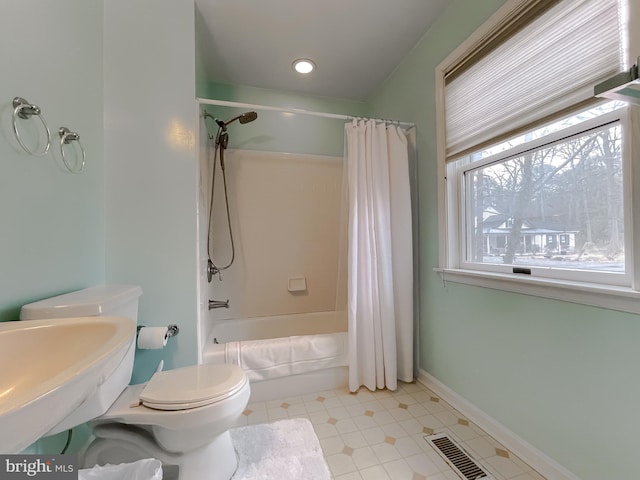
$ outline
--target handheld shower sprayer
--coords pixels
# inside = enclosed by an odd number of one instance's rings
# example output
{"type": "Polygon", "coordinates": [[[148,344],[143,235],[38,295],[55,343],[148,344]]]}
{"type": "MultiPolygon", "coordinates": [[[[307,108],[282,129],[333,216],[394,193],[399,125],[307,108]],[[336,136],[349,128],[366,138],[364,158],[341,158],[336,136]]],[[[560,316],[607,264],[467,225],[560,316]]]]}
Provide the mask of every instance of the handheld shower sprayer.
{"type": "MultiPolygon", "coordinates": [[[[218,126],[218,130],[215,137],[210,136],[211,139],[215,139],[215,144],[216,148],[221,147],[226,150],[228,144],[227,126],[237,120],[238,120],[240,124],[245,124],[254,121],[257,117],[257,113],[254,111],[245,112],[226,121],[219,120],[210,114],[205,110],[203,114],[203,118],[212,118],[218,126]]],[[[225,168],[223,164],[221,168],[225,168]]]]}
{"type": "Polygon", "coordinates": [[[218,119],[204,110],[203,117],[213,119],[220,129],[226,131],[228,125],[238,120],[240,124],[244,124],[249,123],[253,121],[257,118],[257,113],[254,111],[245,112],[237,116],[225,121],[218,119]]]}
{"type": "Polygon", "coordinates": [[[250,111],[241,114],[225,122],[214,118],[219,127],[216,141],[217,145],[222,145],[226,150],[228,143],[227,126],[237,120],[238,120],[240,124],[245,124],[251,122],[257,118],[257,113],[254,111],[250,111]]]}
{"type": "Polygon", "coordinates": [[[209,284],[212,280],[213,276],[217,274],[221,280],[221,272],[229,267],[233,264],[235,257],[235,249],[233,235],[230,218],[225,169],[224,160],[224,152],[227,148],[228,144],[228,139],[227,126],[237,120],[241,124],[245,124],[254,121],[257,117],[257,113],[253,111],[243,113],[226,121],[222,121],[214,117],[204,109],[203,116],[205,119],[208,117],[213,119],[218,126],[216,137],[209,135],[209,138],[214,141],[215,146],[212,172],[211,193],[209,211],[209,223],[207,241],[207,251],[208,255],[207,270],[207,277],[209,284]],[[215,165],[217,152],[219,159],[220,165],[222,172],[225,202],[229,235],[231,246],[231,258],[228,264],[224,266],[218,266],[213,262],[211,252],[211,226],[213,210],[213,204],[215,180],[215,165]]]}

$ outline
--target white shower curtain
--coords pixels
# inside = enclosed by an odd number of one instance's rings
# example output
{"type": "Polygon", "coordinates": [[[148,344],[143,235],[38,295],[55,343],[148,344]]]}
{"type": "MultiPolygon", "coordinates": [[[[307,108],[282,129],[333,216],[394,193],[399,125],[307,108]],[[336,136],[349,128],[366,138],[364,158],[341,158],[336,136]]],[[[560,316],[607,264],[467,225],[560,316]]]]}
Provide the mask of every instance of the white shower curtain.
{"type": "Polygon", "coordinates": [[[373,120],[354,120],[345,125],[347,146],[346,155],[348,210],[348,288],[349,388],[353,392],[363,385],[372,390],[379,388],[397,389],[397,380],[413,381],[413,278],[411,210],[407,140],[405,132],[398,126],[381,124],[373,120]]]}

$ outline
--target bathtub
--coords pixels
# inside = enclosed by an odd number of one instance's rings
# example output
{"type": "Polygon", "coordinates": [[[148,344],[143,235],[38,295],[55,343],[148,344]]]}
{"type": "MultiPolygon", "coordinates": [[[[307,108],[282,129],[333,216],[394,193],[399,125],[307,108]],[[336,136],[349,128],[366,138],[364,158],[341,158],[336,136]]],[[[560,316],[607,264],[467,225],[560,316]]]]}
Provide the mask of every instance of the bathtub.
{"type": "Polygon", "coordinates": [[[226,320],[216,320],[203,351],[203,363],[237,363],[246,369],[251,382],[251,401],[264,401],[289,396],[297,396],[319,391],[347,387],[348,377],[346,342],[347,321],[345,312],[329,312],[310,313],[226,320]]]}

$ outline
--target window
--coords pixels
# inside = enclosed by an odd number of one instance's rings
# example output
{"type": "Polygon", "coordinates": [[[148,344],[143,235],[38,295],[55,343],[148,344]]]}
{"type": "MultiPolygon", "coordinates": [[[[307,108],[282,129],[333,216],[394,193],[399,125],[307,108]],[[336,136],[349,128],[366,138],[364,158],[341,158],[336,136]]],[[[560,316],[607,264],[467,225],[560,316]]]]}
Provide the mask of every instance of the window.
{"type": "Polygon", "coordinates": [[[634,280],[640,271],[633,261],[633,210],[634,198],[630,151],[638,151],[638,138],[631,134],[639,120],[624,102],[593,99],[593,84],[629,67],[626,31],[628,2],[624,0],[568,0],[550,2],[531,0],[502,11],[436,69],[439,100],[440,248],[440,272],[449,280],[556,298],[640,313],[640,284],[634,280]]]}
{"type": "Polygon", "coordinates": [[[625,116],[624,108],[603,114],[614,106],[625,107],[620,103],[613,103],[592,109],[522,136],[526,140],[514,147],[508,148],[512,142],[506,142],[472,154],[451,164],[449,176],[459,182],[462,239],[464,247],[460,252],[461,268],[509,273],[516,267],[528,267],[531,274],[541,277],[562,278],[620,285],[631,285],[625,258],[624,198],[624,182],[622,128],[625,116]],[[572,126],[580,118],[590,118],[572,126]]]}

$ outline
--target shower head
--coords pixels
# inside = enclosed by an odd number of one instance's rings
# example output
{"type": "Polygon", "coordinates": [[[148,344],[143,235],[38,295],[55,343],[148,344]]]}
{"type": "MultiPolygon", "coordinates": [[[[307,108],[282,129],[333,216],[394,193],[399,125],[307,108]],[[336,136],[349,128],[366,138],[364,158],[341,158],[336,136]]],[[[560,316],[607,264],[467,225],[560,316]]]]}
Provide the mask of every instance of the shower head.
{"type": "Polygon", "coordinates": [[[257,113],[254,111],[250,111],[241,115],[241,117],[238,121],[242,124],[245,124],[253,121],[257,119],[257,113]]]}
{"type": "MultiPolygon", "coordinates": [[[[254,121],[257,117],[257,113],[254,111],[250,111],[241,114],[223,123],[224,127],[237,120],[239,120],[239,123],[244,124],[254,121]]],[[[219,125],[223,122],[221,122],[217,121],[219,125]]]]}
{"type": "Polygon", "coordinates": [[[231,123],[239,119],[239,123],[244,124],[249,123],[253,121],[257,118],[257,114],[255,111],[251,111],[243,113],[225,122],[216,118],[205,110],[204,110],[203,114],[203,118],[209,118],[213,119],[218,126],[222,131],[226,131],[226,127],[231,123]]]}

